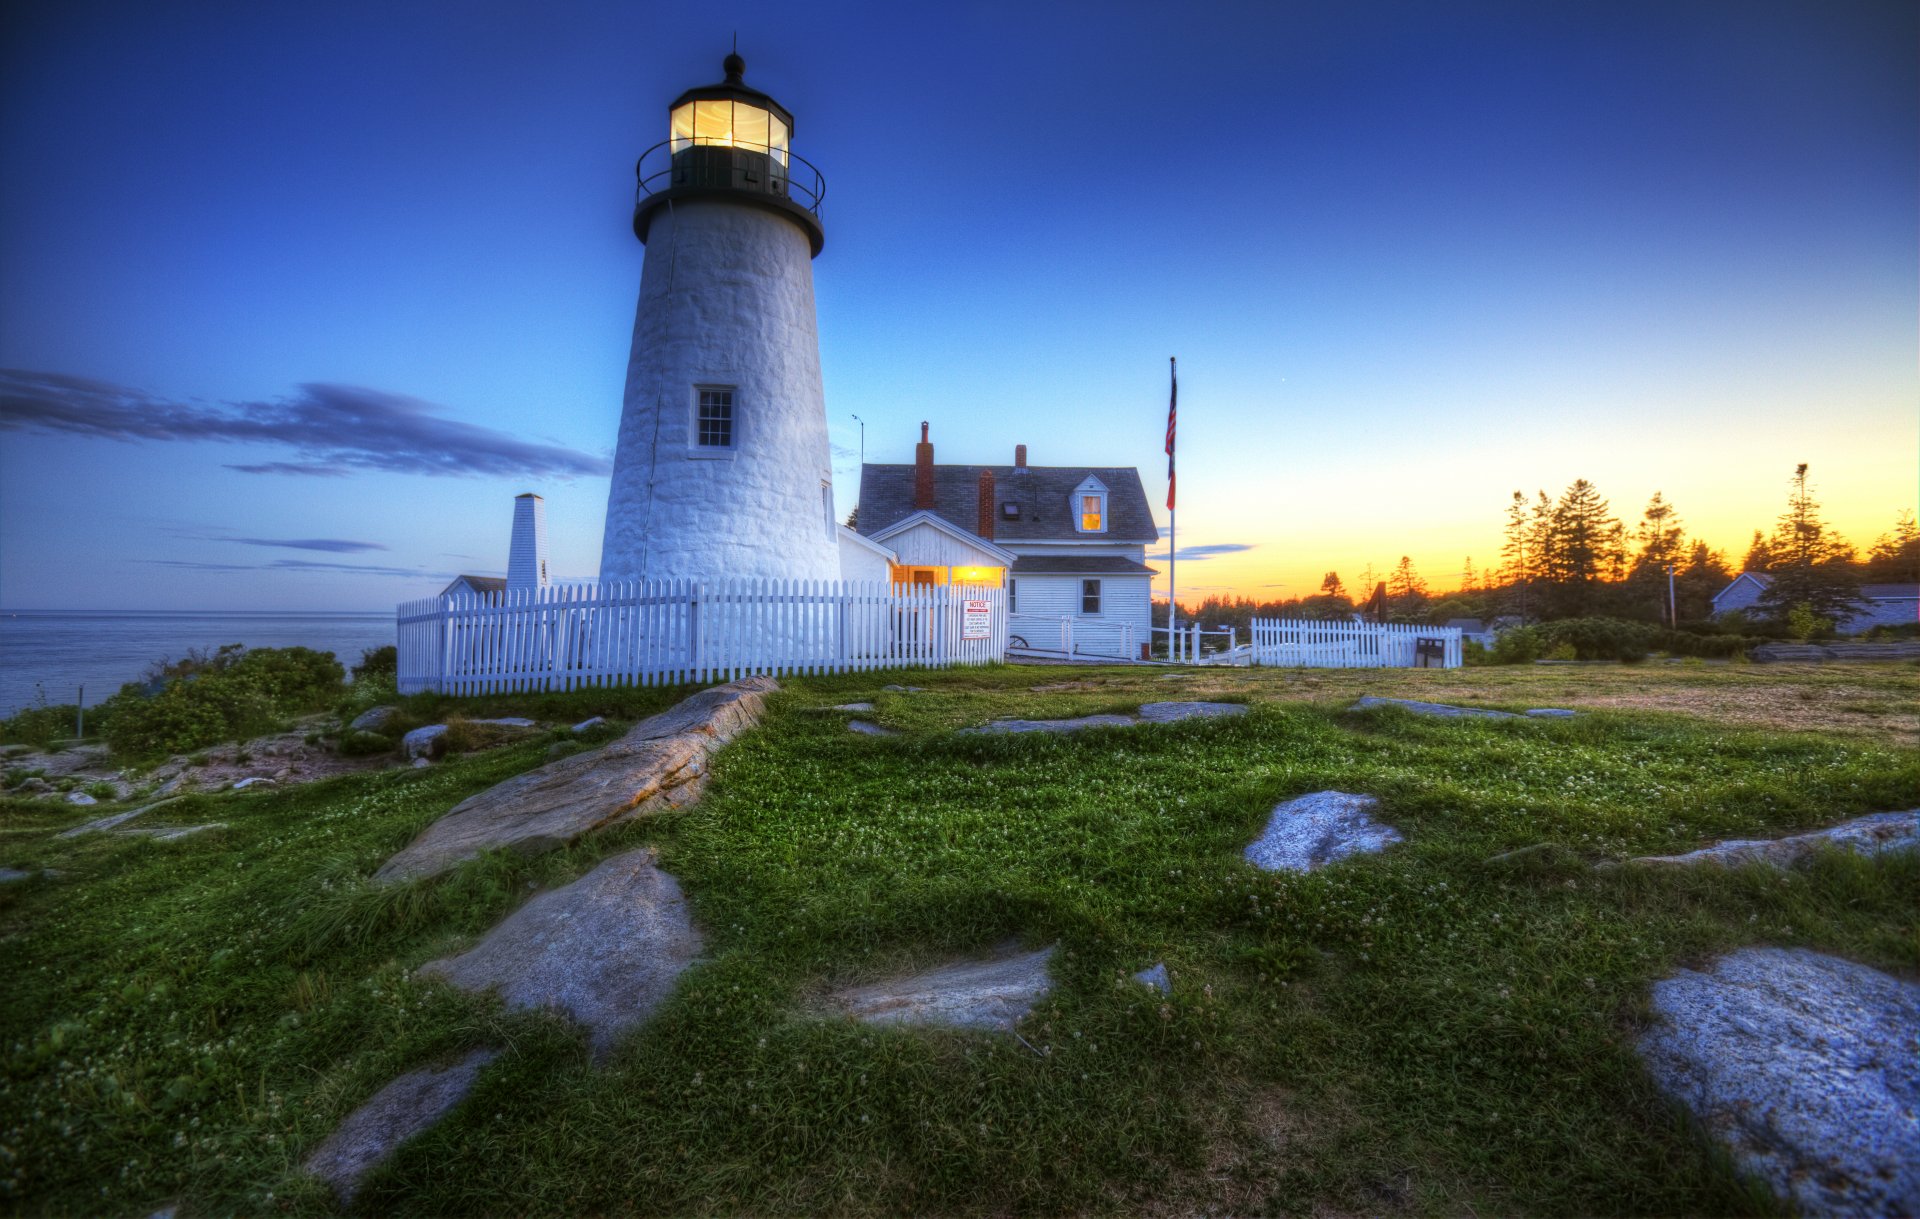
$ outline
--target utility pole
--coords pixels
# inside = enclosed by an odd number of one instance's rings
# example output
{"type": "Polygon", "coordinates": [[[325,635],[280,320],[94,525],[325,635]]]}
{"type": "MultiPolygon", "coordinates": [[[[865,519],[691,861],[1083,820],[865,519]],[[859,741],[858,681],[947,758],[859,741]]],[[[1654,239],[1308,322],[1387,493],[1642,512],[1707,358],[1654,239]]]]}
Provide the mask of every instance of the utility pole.
{"type": "Polygon", "coordinates": [[[1669,582],[1669,610],[1670,628],[1677,631],[1677,603],[1675,595],[1675,566],[1672,562],[1665,564],[1669,582]]]}
{"type": "Polygon", "coordinates": [[[860,461],[863,468],[864,465],[864,421],[856,414],[850,415],[859,426],[859,441],[860,461]]]}

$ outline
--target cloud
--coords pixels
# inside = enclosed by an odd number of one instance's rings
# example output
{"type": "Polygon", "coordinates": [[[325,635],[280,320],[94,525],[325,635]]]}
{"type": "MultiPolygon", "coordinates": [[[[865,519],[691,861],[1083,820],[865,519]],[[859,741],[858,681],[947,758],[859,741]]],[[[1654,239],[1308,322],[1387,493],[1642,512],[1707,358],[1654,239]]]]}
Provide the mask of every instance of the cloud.
{"type": "Polygon", "coordinates": [[[238,564],[168,559],[149,559],[142,562],[183,569],[207,572],[299,571],[330,572],[399,577],[412,579],[451,578],[453,573],[429,572],[424,569],[286,559],[280,559],[262,564],[238,564]]]}
{"type": "Polygon", "coordinates": [[[1151,561],[1157,560],[1164,561],[1171,557],[1183,560],[1200,561],[1222,554],[1243,552],[1255,548],[1253,544],[1223,543],[1225,544],[1207,544],[1181,547],[1170,556],[1168,552],[1158,552],[1146,555],[1146,560],[1151,561]]]}
{"type": "Polygon", "coordinates": [[[116,384],[52,373],[0,369],[0,430],[75,435],[125,441],[201,441],[277,445],[290,449],[298,460],[229,467],[248,473],[335,476],[364,471],[451,476],[606,476],[612,465],[606,458],[558,446],[535,444],[501,432],[446,418],[442,407],[413,398],[366,388],[324,383],[303,383],[293,395],[271,401],[219,403],[172,401],[116,384]]]}
{"type": "Polygon", "coordinates": [[[270,539],[235,537],[226,540],[245,545],[338,553],[352,553],[389,550],[387,546],[375,543],[336,539],[270,539]]]}

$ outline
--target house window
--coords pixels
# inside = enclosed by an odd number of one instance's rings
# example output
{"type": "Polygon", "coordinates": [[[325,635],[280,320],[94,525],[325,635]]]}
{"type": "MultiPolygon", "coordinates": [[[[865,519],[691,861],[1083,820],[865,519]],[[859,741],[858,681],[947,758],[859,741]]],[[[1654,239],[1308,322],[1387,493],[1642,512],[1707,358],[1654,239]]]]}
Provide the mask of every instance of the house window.
{"type": "Polygon", "coordinates": [[[697,391],[696,446],[702,448],[729,449],[733,447],[735,431],[734,392],[733,387],[699,387],[697,391]]]}
{"type": "Polygon", "coordinates": [[[1082,533],[1106,533],[1106,508],[1109,488],[1096,477],[1089,476],[1073,489],[1069,504],[1076,531],[1082,533]]]}
{"type": "Polygon", "coordinates": [[[1081,613],[1085,615],[1098,615],[1101,611],[1101,581],[1097,579],[1083,579],[1081,599],[1082,604],[1081,613]]]}
{"type": "Polygon", "coordinates": [[[1017,580],[1010,577],[1007,582],[1008,596],[1008,614],[1017,613],[1017,580]]]}

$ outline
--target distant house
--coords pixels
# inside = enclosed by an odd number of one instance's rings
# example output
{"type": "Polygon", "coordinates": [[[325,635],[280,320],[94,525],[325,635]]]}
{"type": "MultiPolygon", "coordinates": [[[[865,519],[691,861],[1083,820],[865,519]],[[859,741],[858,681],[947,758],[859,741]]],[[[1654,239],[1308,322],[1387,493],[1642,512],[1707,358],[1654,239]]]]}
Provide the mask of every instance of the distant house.
{"type": "MultiPolygon", "coordinates": [[[[1920,584],[1871,584],[1860,588],[1863,607],[1836,627],[1841,634],[1859,634],[1875,626],[1892,626],[1920,622],[1920,584]]],[[[1743,571],[1712,600],[1714,615],[1754,608],[1772,581],[1770,574],[1743,571]]]]}
{"type": "Polygon", "coordinates": [[[462,574],[454,578],[439,594],[442,597],[453,595],[492,596],[503,592],[507,586],[506,578],[462,574]]]}
{"type": "Polygon", "coordinates": [[[1497,637],[1497,629],[1478,618],[1452,618],[1442,625],[1447,629],[1457,629],[1461,631],[1462,640],[1478,643],[1484,647],[1492,647],[1497,637]]]}
{"type": "Polygon", "coordinates": [[[1017,446],[1011,466],[936,465],[924,423],[914,465],[866,464],[862,469],[857,522],[861,537],[892,552],[888,578],[899,584],[1004,586],[1008,592],[1010,641],[1045,650],[1062,647],[1062,620],[1069,622],[1075,651],[1108,655],[1135,654],[1150,640],[1150,583],[1156,572],[1144,563],[1146,546],[1160,539],[1137,469],[1129,468],[1028,465],[1025,445],[1017,446]]]}

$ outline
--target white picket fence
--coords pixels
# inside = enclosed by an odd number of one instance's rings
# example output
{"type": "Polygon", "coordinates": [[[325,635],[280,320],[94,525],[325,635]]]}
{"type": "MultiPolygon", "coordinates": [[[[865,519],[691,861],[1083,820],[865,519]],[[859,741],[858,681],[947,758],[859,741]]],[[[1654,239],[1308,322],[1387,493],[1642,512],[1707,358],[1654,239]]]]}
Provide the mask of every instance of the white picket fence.
{"type": "Polygon", "coordinates": [[[1255,618],[1251,625],[1251,651],[1253,664],[1292,667],[1348,668],[1395,667],[1460,667],[1463,662],[1461,629],[1395,624],[1377,625],[1346,622],[1255,618]],[[1437,644],[1438,655],[1420,656],[1420,641],[1429,641],[1429,652],[1437,644]]]}
{"type": "Polygon", "coordinates": [[[431,690],[454,694],[723,681],[753,674],[818,674],[902,667],[936,668],[1004,660],[1007,634],[1004,589],[954,586],[913,587],[882,582],[749,580],[701,582],[674,580],[613,582],[439,597],[402,604],[397,610],[398,682],[402,694],[431,690]],[[965,602],[987,603],[985,638],[965,638],[965,602]]]}

